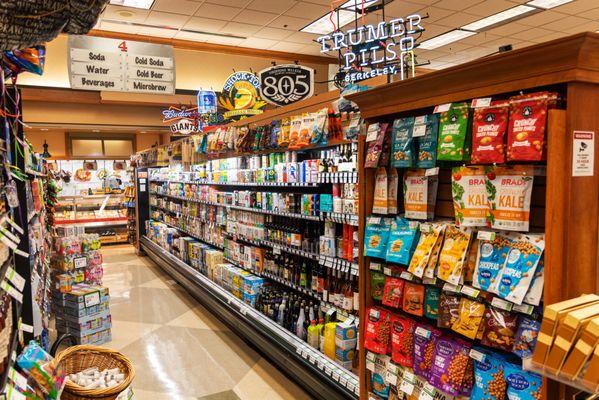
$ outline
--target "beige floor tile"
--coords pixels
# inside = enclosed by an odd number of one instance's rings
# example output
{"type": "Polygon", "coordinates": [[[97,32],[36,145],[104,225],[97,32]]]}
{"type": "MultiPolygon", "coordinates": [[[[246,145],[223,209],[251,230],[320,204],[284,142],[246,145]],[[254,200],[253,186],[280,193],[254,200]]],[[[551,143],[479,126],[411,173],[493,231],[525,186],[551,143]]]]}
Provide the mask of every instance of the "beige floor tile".
{"type": "Polygon", "coordinates": [[[141,287],[134,287],[127,291],[119,293],[119,297],[111,297],[111,312],[117,319],[127,321],[137,321],[147,323],[164,324],[182,315],[196,305],[183,293],[171,290],[141,287]]]}
{"type": "Polygon", "coordinates": [[[120,350],[126,346],[140,339],[145,335],[159,328],[162,325],[125,321],[115,319],[116,315],[112,314],[112,341],[104,345],[115,350],[120,350]]]}
{"type": "Polygon", "coordinates": [[[162,392],[150,391],[137,388],[135,381],[133,384],[134,396],[134,400],[193,400],[197,400],[197,397],[193,397],[185,396],[184,393],[179,392],[175,391],[169,392],[162,392]]]}
{"type": "Polygon", "coordinates": [[[139,285],[141,287],[145,287],[165,289],[178,290],[184,290],[184,288],[179,285],[174,280],[163,277],[157,277],[157,278],[139,285]]]}
{"type": "Polygon", "coordinates": [[[258,354],[247,346],[235,335],[229,332],[216,332],[204,330],[167,326],[163,326],[120,350],[129,357],[136,367],[136,386],[151,391],[162,391],[166,386],[172,390],[186,395],[199,397],[232,389],[250,370],[259,358],[258,354]]]}
{"type": "Polygon", "coordinates": [[[281,400],[293,399],[300,400],[308,400],[312,398],[308,395],[298,386],[292,382],[274,366],[264,359],[260,359],[241,381],[235,386],[234,391],[242,400],[253,400],[258,399],[281,400]]]}
{"type": "Polygon", "coordinates": [[[221,322],[201,305],[188,311],[182,315],[167,323],[167,325],[172,326],[200,329],[208,329],[216,331],[229,331],[226,325],[221,322]]]}

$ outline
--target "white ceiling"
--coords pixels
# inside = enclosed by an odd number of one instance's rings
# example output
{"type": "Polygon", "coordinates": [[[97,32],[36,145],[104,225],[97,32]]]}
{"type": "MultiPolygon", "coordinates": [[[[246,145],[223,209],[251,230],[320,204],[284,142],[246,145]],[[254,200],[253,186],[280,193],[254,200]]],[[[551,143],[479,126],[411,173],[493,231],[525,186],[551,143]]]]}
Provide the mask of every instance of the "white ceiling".
{"type": "MultiPolygon", "coordinates": [[[[312,41],[319,35],[298,32],[301,28],[330,11],[330,0],[156,0],[150,10],[144,10],[108,5],[95,29],[133,34],[146,35],[305,54],[320,55],[320,46],[312,41]],[[156,27],[142,27],[117,23],[109,21],[133,22],[152,25],[156,27]],[[220,36],[180,31],[182,29],[221,34],[220,36]],[[166,26],[174,29],[162,29],[166,26]]],[[[510,44],[515,48],[519,48],[580,32],[599,30],[599,0],[575,0],[570,3],[523,18],[433,50],[416,50],[419,61],[431,60],[430,68],[439,69],[458,64],[496,52],[499,46],[510,44]]],[[[487,16],[524,3],[530,0],[395,0],[386,6],[386,18],[403,17],[412,13],[428,14],[429,18],[423,20],[425,31],[421,40],[433,37],[487,16]]],[[[367,15],[366,22],[372,23],[382,19],[381,15],[367,15]]]]}

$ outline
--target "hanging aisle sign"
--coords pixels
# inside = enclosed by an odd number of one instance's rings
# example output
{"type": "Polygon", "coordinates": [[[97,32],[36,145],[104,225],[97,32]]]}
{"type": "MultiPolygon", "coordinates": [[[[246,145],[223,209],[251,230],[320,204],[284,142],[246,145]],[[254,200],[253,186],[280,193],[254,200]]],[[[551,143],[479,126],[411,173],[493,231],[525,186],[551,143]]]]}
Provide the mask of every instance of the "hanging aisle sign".
{"type": "Polygon", "coordinates": [[[70,35],[68,41],[69,76],[71,88],[76,89],[164,94],[175,94],[175,66],[174,55],[172,46],[86,36],[70,35]]]}
{"type": "Polygon", "coordinates": [[[415,14],[402,18],[396,18],[389,21],[383,21],[375,25],[366,25],[344,32],[338,31],[315,39],[321,46],[321,53],[326,53],[332,51],[341,51],[342,55],[340,59],[340,69],[346,73],[345,82],[355,82],[381,75],[391,75],[399,73],[401,79],[408,75],[414,76],[415,60],[414,50],[416,46],[416,40],[414,36],[425,30],[421,25],[422,19],[420,15],[415,14]]]}
{"type": "Polygon", "coordinates": [[[261,99],[259,95],[260,89],[260,81],[252,72],[244,71],[239,71],[230,75],[225,82],[222,90],[218,95],[218,105],[227,111],[223,114],[225,121],[234,121],[249,117],[249,116],[261,114],[266,106],[266,102],[261,99]]]}
{"type": "Polygon", "coordinates": [[[284,65],[278,65],[267,68],[259,72],[261,95],[263,99],[272,104],[279,106],[283,106],[311,97],[314,91],[314,70],[311,68],[293,64],[288,64],[284,65]]]}

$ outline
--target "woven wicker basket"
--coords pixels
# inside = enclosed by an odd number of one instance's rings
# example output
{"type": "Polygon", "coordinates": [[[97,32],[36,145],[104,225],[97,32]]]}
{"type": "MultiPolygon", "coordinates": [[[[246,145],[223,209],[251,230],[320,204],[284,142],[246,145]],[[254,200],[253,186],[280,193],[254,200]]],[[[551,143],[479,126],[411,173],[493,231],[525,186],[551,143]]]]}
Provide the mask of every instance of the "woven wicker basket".
{"type": "Polygon", "coordinates": [[[101,371],[107,369],[118,368],[125,374],[125,378],[123,382],[113,387],[104,389],[86,389],[67,380],[64,390],[61,396],[61,400],[83,400],[90,399],[113,400],[130,386],[135,374],[134,368],[129,360],[119,352],[102,347],[87,345],[78,345],[66,349],[60,352],[56,357],[54,362],[62,367],[66,375],[77,373],[91,367],[96,367],[101,371]]]}

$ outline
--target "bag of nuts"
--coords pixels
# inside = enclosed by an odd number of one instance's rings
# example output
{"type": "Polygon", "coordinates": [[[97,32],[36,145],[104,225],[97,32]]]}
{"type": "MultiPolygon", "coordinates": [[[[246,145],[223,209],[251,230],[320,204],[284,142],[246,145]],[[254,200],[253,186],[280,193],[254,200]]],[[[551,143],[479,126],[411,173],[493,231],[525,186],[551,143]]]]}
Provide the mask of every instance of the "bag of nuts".
{"type": "Polygon", "coordinates": [[[460,394],[469,361],[469,345],[463,341],[442,337],[436,342],[430,380],[431,384],[440,390],[455,396],[460,394]]]}
{"type": "Polygon", "coordinates": [[[388,311],[374,307],[372,307],[367,310],[367,318],[365,330],[365,349],[378,354],[386,355],[389,351],[390,333],[390,316],[388,311]]]}

